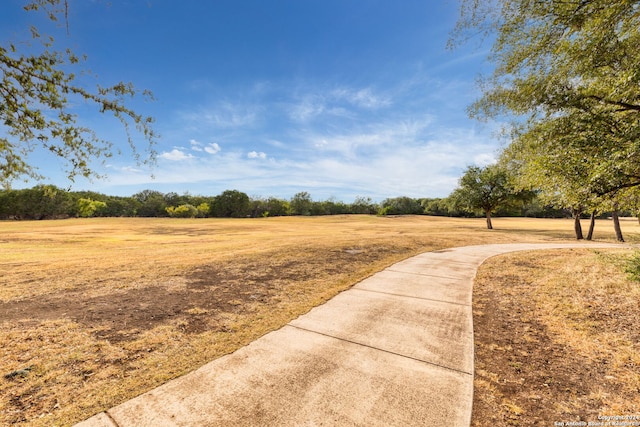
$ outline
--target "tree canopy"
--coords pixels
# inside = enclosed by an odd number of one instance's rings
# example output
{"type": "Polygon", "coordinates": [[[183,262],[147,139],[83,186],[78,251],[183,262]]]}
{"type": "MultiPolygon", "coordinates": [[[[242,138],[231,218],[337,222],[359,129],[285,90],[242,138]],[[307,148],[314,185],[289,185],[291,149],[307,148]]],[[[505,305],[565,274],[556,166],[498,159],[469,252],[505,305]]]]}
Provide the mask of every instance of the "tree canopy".
{"type": "MultiPolygon", "coordinates": [[[[129,82],[118,82],[110,86],[97,85],[93,89],[79,83],[77,77],[83,71],[80,66],[84,59],[70,49],[60,48],[52,36],[45,35],[41,29],[31,26],[31,43],[8,41],[0,42],[0,176],[0,184],[6,187],[17,178],[44,178],[30,161],[29,154],[37,150],[46,152],[67,162],[66,172],[70,181],[79,175],[90,178],[100,176],[93,166],[94,161],[103,161],[112,155],[113,143],[102,138],[91,129],[81,125],[74,111],[75,103],[81,101],[95,106],[99,112],[110,114],[121,122],[126,132],[133,156],[138,163],[154,162],[155,157],[154,144],[157,136],[152,127],[153,118],[140,114],[127,106],[127,101],[138,95],[151,98],[151,92],[138,90],[129,82]],[[144,158],[136,146],[131,131],[133,127],[149,144],[144,158]]],[[[69,5],[67,0],[32,0],[23,7],[27,13],[45,13],[52,23],[67,22],[69,5]]]]}
{"type": "Polygon", "coordinates": [[[493,229],[491,216],[494,211],[500,207],[504,207],[517,200],[523,195],[513,189],[508,176],[507,171],[497,164],[484,167],[473,166],[469,166],[459,181],[459,186],[454,190],[450,196],[454,205],[459,208],[473,212],[476,211],[482,211],[486,217],[487,229],[493,229]]]}
{"type": "Polygon", "coordinates": [[[452,38],[454,44],[466,40],[474,34],[495,37],[490,56],[495,66],[493,74],[481,80],[482,96],[469,107],[470,116],[483,119],[508,116],[512,118],[509,130],[512,142],[505,152],[509,161],[516,165],[520,174],[520,185],[542,190],[547,200],[574,209],[601,203],[617,206],[615,199],[621,191],[640,185],[640,52],[637,48],[640,41],[640,0],[569,0],[555,1],[519,0],[498,0],[494,2],[462,0],[462,14],[452,38]]]}
{"type": "Polygon", "coordinates": [[[490,58],[496,66],[493,75],[484,81],[484,96],[470,108],[474,114],[491,116],[503,112],[527,115],[531,117],[543,117],[574,108],[589,112],[597,110],[614,114],[640,113],[640,54],[637,48],[640,41],[640,13],[639,2],[635,0],[570,0],[556,1],[518,0],[500,0],[496,2],[480,2],[476,0],[462,0],[462,17],[458,23],[453,41],[461,41],[471,33],[496,34],[490,58]]]}

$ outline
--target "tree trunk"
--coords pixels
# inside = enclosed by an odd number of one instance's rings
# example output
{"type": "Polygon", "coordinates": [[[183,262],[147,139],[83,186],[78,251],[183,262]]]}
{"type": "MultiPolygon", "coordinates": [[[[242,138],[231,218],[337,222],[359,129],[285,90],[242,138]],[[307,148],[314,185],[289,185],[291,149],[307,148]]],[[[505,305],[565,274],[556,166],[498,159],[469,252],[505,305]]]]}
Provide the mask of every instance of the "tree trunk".
{"type": "Polygon", "coordinates": [[[577,240],[581,240],[584,239],[581,225],[580,220],[581,211],[577,210],[573,210],[574,220],[574,229],[576,237],[577,240]]]}
{"type": "Polygon", "coordinates": [[[587,240],[591,241],[592,240],[595,224],[595,219],[597,212],[596,210],[593,210],[591,214],[590,220],[590,224],[588,233],[586,239],[587,240]]]}
{"type": "Polygon", "coordinates": [[[487,228],[491,230],[492,229],[493,229],[492,225],[491,216],[491,212],[490,210],[486,210],[485,212],[486,214],[486,218],[487,228]]]}
{"type": "Polygon", "coordinates": [[[620,242],[624,242],[624,240],[621,229],[619,220],[617,207],[617,203],[616,203],[613,210],[612,215],[613,222],[617,240],[620,242]]]}

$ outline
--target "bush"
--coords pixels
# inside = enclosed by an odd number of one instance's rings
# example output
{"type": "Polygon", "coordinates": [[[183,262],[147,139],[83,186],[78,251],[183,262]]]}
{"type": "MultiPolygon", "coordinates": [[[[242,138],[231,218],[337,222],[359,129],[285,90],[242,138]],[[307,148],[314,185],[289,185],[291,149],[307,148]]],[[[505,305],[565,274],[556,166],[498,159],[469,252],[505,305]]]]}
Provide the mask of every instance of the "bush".
{"type": "Polygon", "coordinates": [[[204,202],[200,204],[196,207],[198,214],[199,217],[207,217],[210,212],[210,206],[208,203],[204,202]]]}
{"type": "Polygon", "coordinates": [[[421,204],[417,199],[413,199],[409,197],[399,197],[395,198],[385,199],[382,203],[378,215],[408,215],[423,214],[423,208],[421,204]]]}
{"type": "Polygon", "coordinates": [[[77,203],[78,207],[78,212],[79,216],[86,218],[94,216],[96,212],[107,207],[107,204],[104,202],[96,200],[93,200],[89,198],[80,198],[77,203]]]}
{"type": "Polygon", "coordinates": [[[184,204],[176,207],[171,206],[166,208],[166,210],[170,217],[181,218],[195,218],[199,213],[198,209],[192,205],[188,204],[184,204]]]}
{"type": "Polygon", "coordinates": [[[630,280],[632,280],[636,282],[640,282],[640,251],[635,251],[626,261],[625,272],[630,280]]]}

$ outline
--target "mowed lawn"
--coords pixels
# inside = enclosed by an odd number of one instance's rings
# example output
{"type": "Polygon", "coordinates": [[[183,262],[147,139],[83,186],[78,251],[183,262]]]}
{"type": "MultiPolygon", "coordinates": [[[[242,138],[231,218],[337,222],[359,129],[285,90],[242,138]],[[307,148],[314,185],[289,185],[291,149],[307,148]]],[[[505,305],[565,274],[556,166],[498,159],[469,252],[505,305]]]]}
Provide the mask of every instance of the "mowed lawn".
{"type": "MultiPolygon", "coordinates": [[[[0,366],[5,377],[0,379],[0,424],[45,426],[73,424],[230,352],[283,325],[355,283],[397,261],[422,252],[457,246],[497,243],[572,241],[572,220],[495,218],[493,231],[486,230],[483,219],[455,219],[417,216],[387,217],[351,216],[242,219],[150,219],[136,218],[78,219],[30,222],[0,222],[0,366]]],[[[614,241],[611,221],[598,221],[595,237],[601,241],[614,241]]],[[[637,221],[623,221],[623,232],[629,241],[639,241],[637,221]]]]}

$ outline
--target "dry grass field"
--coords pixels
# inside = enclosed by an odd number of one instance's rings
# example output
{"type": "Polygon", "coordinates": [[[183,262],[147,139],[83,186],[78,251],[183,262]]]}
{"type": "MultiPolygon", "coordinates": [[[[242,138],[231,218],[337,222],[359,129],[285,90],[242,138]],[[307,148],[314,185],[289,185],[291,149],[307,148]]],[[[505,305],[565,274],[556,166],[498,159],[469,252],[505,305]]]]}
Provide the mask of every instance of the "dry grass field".
{"type": "MultiPolygon", "coordinates": [[[[0,424],[44,426],[73,424],[230,352],[279,327],[369,275],[401,259],[423,252],[449,247],[490,243],[537,242],[573,239],[571,220],[495,219],[493,231],[485,230],[483,219],[456,219],[425,217],[336,216],[307,218],[297,217],[249,219],[86,219],[31,222],[0,222],[0,370],[0,424]]],[[[603,220],[596,228],[596,239],[613,241],[611,224],[603,220]]],[[[629,241],[640,241],[637,222],[625,221],[622,228],[629,241]]]]}
{"type": "Polygon", "coordinates": [[[640,283],[628,280],[624,261],[630,250],[612,250],[581,249],[575,250],[514,253],[490,259],[479,268],[474,287],[475,372],[473,427],[580,425],[637,425],[640,420],[640,283]],[[606,417],[638,417],[618,419],[621,424],[596,424],[606,417]]]}

